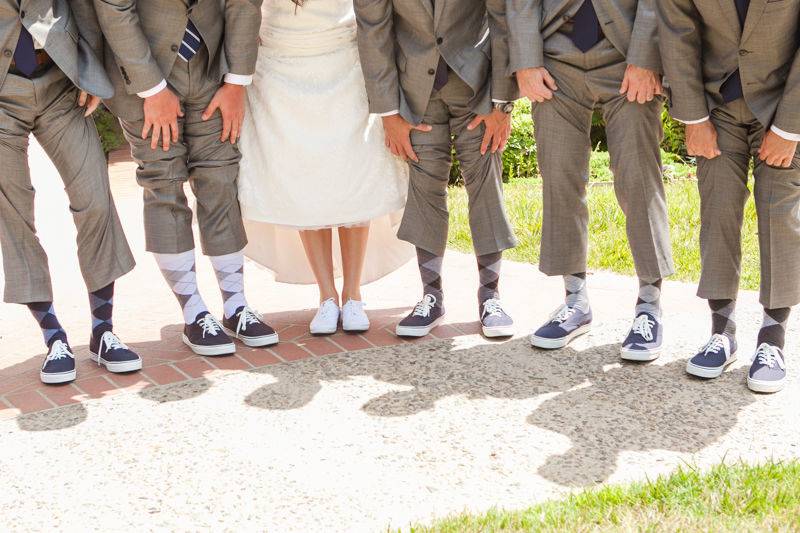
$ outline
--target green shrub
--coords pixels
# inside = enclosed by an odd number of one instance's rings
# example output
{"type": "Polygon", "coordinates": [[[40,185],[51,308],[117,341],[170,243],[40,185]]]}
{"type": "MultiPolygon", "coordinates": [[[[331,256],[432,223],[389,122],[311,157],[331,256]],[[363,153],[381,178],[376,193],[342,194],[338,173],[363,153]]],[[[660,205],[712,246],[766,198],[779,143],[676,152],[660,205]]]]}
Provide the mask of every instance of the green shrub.
{"type": "Polygon", "coordinates": [[[125,141],[121,128],[117,120],[106,108],[101,106],[93,115],[103,149],[106,154],[124,145],[125,141]]]}

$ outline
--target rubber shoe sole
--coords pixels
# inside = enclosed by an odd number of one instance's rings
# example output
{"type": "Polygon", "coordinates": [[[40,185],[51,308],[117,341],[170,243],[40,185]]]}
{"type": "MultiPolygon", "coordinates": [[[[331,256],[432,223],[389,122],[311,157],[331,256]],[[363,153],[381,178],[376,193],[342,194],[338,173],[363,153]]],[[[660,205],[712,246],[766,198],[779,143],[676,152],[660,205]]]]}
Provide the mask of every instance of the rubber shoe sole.
{"type": "Polygon", "coordinates": [[[256,337],[250,337],[235,333],[235,332],[227,328],[223,327],[224,330],[230,337],[235,338],[242,342],[245,346],[256,348],[272,346],[279,343],[279,337],[278,333],[256,337]]]}
{"type": "Polygon", "coordinates": [[[622,346],[620,353],[620,358],[627,361],[642,362],[650,362],[658,359],[662,351],[661,347],[645,350],[635,350],[623,347],[622,346]]]}
{"type": "Polygon", "coordinates": [[[733,363],[736,359],[736,355],[734,352],[722,367],[705,367],[694,364],[691,361],[687,362],[686,371],[689,374],[699,378],[712,379],[720,377],[724,373],[725,369],[733,363]]]}
{"type": "Polygon", "coordinates": [[[754,392],[763,393],[775,393],[781,391],[784,387],[786,379],[785,378],[779,381],[764,381],[752,379],[748,375],[747,384],[749,389],[754,392]]]}
{"type": "Polygon", "coordinates": [[[550,338],[540,337],[534,334],[530,336],[530,342],[533,347],[544,349],[557,349],[565,347],[575,338],[589,332],[591,329],[591,324],[587,324],[580,327],[564,337],[555,339],[550,338]]]}
{"type": "Polygon", "coordinates": [[[236,352],[235,344],[232,342],[227,344],[211,346],[197,345],[191,343],[185,333],[182,337],[183,342],[197,355],[206,356],[219,356],[232,355],[236,352]]]}
{"type": "Polygon", "coordinates": [[[309,331],[311,335],[318,336],[331,335],[335,334],[338,330],[338,322],[335,326],[322,328],[309,326],[309,331]]]}
{"type": "Polygon", "coordinates": [[[122,373],[138,371],[142,369],[142,362],[141,358],[135,360],[119,362],[108,361],[90,351],[90,357],[92,361],[97,362],[105,367],[109,372],[116,373],[122,373]]]}
{"type": "Polygon", "coordinates": [[[516,334],[516,329],[514,325],[502,326],[488,327],[482,325],[482,332],[484,337],[489,338],[494,338],[511,337],[516,334]]]}
{"type": "Polygon", "coordinates": [[[344,324],[342,328],[344,332],[349,333],[362,333],[366,332],[371,328],[369,323],[365,325],[358,325],[345,327],[344,324]]]}
{"type": "Polygon", "coordinates": [[[59,373],[48,373],[40,372],[40,379],[42,383],[47,384],[60,384],[67,383],[71,382],[75,380],[77,376],[77,371],[75,370],[59,373]]]}
{"type": "Polygon", "coordinates": [[[400,337],[415,337],[417,338],[427,336],[432,330],[443,322],[445,315],[442,315],[427,326],[403,326],[398,324],[396,328],[396,335],[400,337]]]}

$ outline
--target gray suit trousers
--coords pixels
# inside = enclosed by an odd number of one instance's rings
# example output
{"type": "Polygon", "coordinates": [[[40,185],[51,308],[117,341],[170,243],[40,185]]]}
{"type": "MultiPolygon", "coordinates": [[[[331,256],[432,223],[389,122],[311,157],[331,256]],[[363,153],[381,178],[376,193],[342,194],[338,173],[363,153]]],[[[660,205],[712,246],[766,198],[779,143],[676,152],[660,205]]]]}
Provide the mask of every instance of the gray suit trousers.
{"type": "Polygon", "coordinates": [[[700,240],[702,267],[698,296],[707,299],[736,299],[739,287],[741,256],[741,235],[744,207],[750,192],[747,185],[749,164],[753,161],[755,178],[754,197],[757,214],[761,269],[760,302],[767,308],[790,307],[800,303],[800,150],[796,153],[791,167],[786,169],[771,167],[756,157],[764,134],[764,128],[752,113],[743,98],[712,110],[711,120],[717,130],[719,147],[723,155],[711,160],[698,157],[698,178],[701,201],[701,227],[700,240]]]}
{"type": "MultiPolygon", "coordinates": [[[[590,154],[592,149],[590,135],[593,110],[600,108],[604,116],[616,196],[626,217],[628,237],[638,277],[651,282],[674,273],[659,148],[662,132],[660,116],[664,101],[658,98],[647,104],[632,103],[618,93],[627,64],[624,59],[606,40],[586,54],[564,54],[558,60],[549,55],[545,57],[545,66],[556,80],[558,88],[551,100],[533,105],[533,113],[538,162],[543,180],[543,219],[540,270],[549,275],[565,275],[586,271],[588,250],[588,212],[586,199],[590,154]]],[[[567,39],[562,34],[556,34],[550,39],[567,39]]]]}
{"type": "Polygon", "coordinates": [[[434,91],[423,120],[434,129],[429,132],[411,131],[411,142],[420,162],[409,161],[410,173],[408,198],[398,237],[434,254],[443,255],[446,247],[449,224],[447,201],[447,188],[451,166],[452,137],[455,137],[455,147],[469,199],[469,221],[476,255],[494,253],[514,247],[516,240],[504,209],[502,187],[502,162],[500,153],[481,155],[480,149],[484,132],[484,125],[469,132],[466,127],[475,117],[475,103],[483,100],[484,94],[478,95],[451,70],[448,83],[439,91],[434,91]]]}
{"type": "Polygon", "coordinates": [[[54,65],[47,73],[33,80],[9,74],[0,92],[0,160],[2,164],[2,178],[0,182],[0,236],[6,280],[4,298],[6,302],[21,303],[52,301],[53,297],[47,257],[37,238],[34,220],[34,190],[31,183],[27,152],[29,134],[33,133],[57,168],[63,181],[77,229],[77,241],[80,266],[88,291],[96,291],[132,270],[135,263],[123,232],[110,191],[107,164],[93,120],[84,116],[84,110],[76,106],[78,92],[72,82],[54,65]]]}
{"type": "MultiPolygon", "coordinates": [[[[180,98],[185,117],[179,119],[179,141],[166,152],[160,147],[151,150],[149,139],[142,140],[143,117],[137,120],[120,120],[126,137],[132,148],[132,156],[138,163],[137,180],[144,190],[144,219],[147,251],[158,253],[181,253],[195,248],[192,226],[193,214],[184,191],[184,183],[188,181],[197,200],[197,215],[203,252],[211,257],[241,251],[247,243],[238,200],[237,182],[241,155],[237,146],[221,142],[222,120],[218,111],[207,122],[201,119],[202,114],[220,86],[219,82],[206,75],[207,53],[204,45],[199,53],[188,62],[177,60],[167,81],[170,87],[180,98]]],[[[136,99],[141,108],[141,99],[133,94],[119,97],[136,99]]]]}

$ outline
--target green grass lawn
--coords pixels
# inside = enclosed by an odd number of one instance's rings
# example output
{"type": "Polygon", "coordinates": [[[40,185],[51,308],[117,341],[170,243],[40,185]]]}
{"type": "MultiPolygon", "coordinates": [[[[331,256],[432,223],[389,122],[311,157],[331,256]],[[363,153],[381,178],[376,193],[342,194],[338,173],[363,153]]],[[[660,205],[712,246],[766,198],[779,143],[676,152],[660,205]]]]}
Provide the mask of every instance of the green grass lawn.
{"type": "Polygon", "coordinates": [[[653,531],[704,531],[756,532],[761,531],[800,531],[800,462],[781,463],[773,462],[758,466],[739,464],[718,466],[703,474],[691,468],[682,468],[673,474],[650,481],[619,486],[612,485],[577,493],[562,500],[549,501],[520,511],[493,510],[480,516],[460,515],[444,519],[428,527],[412,527],[411,531],[417,533],[496,532],[525,532],[653,531]]]}
{"type": "MultiPolygon", "coordinates": [[[[664,154],[667,180],[666,186],[673,250],[677,272],[673,279],[697,281],[700,275],[699,232],[700,217],[697,184],[688,179],[692,177],[693,167],[683,163],[677,157],[664,154]]],[[[624,274],[634,274],[634,268],[626,237],[624,216],[617,203],[612,185],[592,185],[588,192],[590,220],[589,269],[613,271],[624,274]]],[[[520,244],[517,248],[506,253],[505,258],[523,262],[538,263],[541,234],[542,198],[540,179],[517,179],[505,184],[506,206],[520,244]]],[[[741,289],[757,289],[759,282],[759,257],[755,208],[751,197],[746,206],[742,245],[743,253],[741,289]]],[[[450,212],[450,231],[449,246],[460,251],[472,251],[472,246],[468,223],[466,191],[461,187],[451,187],[449,196],[450,212]]],[[[608,153],[597,152],[592,156],[592,182],[613,181],[608,166],[608,153]]]]}

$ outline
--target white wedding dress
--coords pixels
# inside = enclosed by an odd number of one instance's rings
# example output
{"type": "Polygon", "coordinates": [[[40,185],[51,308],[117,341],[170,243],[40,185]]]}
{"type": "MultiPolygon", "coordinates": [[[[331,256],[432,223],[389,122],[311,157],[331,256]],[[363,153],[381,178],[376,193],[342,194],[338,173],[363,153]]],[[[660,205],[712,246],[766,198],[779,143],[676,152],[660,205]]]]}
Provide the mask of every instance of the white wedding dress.
{"type": "MultiPolygon", "coordinates": [[[[395,234],[405,202],[408,179],[407,165],[385,149],[381,118],[369,115],[367,99],[356,43],[356,26],[352,0],[306,0],[301,8],[289,0],[264,0],[258,63],[253,83],[248,89],[247,111],[240,143],[242,157],[239,181],[239,197],[250,241],[245,253],[274,272],[279,282],[314,283],[297,230],[342,227],[372,222],[363,282],[375,280],[403,265],[414,255],[413,247],[398,240],[395,234]]],[[[341,268],[338,239],[334,237],[334,258],[338,276],[341,268]]]]}

